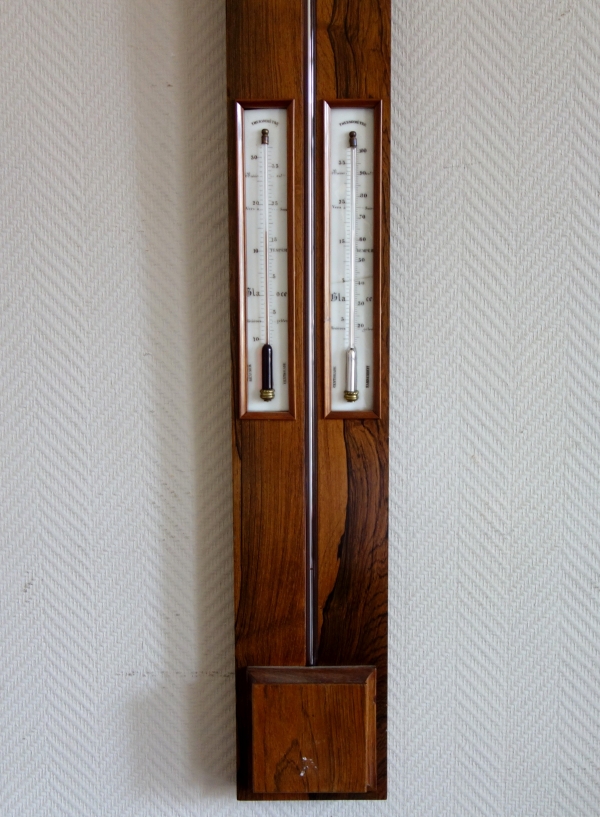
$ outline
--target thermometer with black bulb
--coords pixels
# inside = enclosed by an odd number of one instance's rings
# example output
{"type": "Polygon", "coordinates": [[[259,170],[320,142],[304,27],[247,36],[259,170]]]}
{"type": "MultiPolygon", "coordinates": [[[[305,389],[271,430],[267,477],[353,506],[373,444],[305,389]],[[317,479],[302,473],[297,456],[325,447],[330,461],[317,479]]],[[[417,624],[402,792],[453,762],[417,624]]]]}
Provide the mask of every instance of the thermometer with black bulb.
{"type": "Polygon", "coordinates": [[[289,324],[289,287],[288,230],[288,112],[286,108],[242,108],[238,110],[241,139],[238,147],[240,164],[243,170],[242,211],[244,248],[242,331],[245,343],[245,362],[242,386],[245,398],[243,416],[250,417],[268,412],[273,413],[288,412],[290,407],[289,324]]]}
{"type": "Polygon", "coordinates": [[[265,317],[265,343],[262,348],[262,386],[260,392],[260,396],[263,401],[270,401],[274,399],[275,395],[273,380],[273,351],[270,341],[270,324],[271,320],[270,309],[269,250],[269,228],[271,220],[269,216],[269,159],[268,155],[269,137],[269,129],[262,129],[261,139],[262,189],[262,220],[264,281],[262,297],[264,301],[263,313],[265,317]]]}

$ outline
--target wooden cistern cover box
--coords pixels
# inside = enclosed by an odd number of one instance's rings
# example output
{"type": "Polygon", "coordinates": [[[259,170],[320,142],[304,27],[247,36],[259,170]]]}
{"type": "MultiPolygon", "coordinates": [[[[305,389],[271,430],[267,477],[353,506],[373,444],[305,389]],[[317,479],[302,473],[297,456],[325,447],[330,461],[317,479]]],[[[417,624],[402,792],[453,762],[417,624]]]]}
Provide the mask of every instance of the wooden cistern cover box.
{"type": "Polygon", "coordinates": [[[385,799],[387,766],[387,654],[390,92],[390,0],[227,0],[227,63],[233,431],[233,472],[238,799],[385,799]]]}
{"type": "Polygon", "coordinates": [[[251,723],[251,770],[252,788],[255,793],[304,792],[337,793],[366,792],[376,789],[376,747],[375,743],[376,719],[376,669],[363,667],[303,668],[279,668],[249,668],[251,723]]]}

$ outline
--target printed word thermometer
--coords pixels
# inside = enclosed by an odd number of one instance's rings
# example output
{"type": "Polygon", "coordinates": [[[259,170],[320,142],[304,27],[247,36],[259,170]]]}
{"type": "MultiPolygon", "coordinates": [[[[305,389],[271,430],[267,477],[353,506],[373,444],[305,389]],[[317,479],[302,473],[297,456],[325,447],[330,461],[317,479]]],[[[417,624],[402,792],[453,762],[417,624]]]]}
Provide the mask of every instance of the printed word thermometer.
{"type": "Polygon", "coordinates": [[[328,225],[328,283],[325,315],[329,318],[328,337],[326,337],[329,391],[326,400],[327,413],[348,412],[376,412],[378,400],[378,382],[379,316],[378,312],[379,250],[379,191],[377,148],[379,143],[376,125],[378,110],[374,107],[325,106],[327,166],[326,194],[328,225]]]}
{"type": "Polygon", "coordinates": [[[240,113],[242,119],[241,164],[243,168],[242,219],[244,227],[243,328],[245,347],[245,414],[289,411],[289,305],[288,212],[287,108],[241,108],[240,113]]]}

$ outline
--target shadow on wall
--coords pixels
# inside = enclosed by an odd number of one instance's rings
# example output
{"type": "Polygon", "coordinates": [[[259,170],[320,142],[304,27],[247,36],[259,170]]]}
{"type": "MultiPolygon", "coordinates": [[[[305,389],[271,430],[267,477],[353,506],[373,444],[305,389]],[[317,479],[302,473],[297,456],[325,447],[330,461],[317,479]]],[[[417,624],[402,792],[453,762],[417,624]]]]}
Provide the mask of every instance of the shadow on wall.
{"type": "Polygon", "coordinates": [[[128,31],[136,125],[136,170],[144,249],[140,273],[146,318],[146,405],[150,405],[150,448],[156,452],[160,485],[153,486],[155,502],[153,521],[156,587],[149,592],[155,603],[149,622],[157,635],[145,645],[152,668],[147,687],[128,713],[135,785],[141,796],[150,792],[195,796],[235,791],[235,726],[231,494],[230,386],[227,209],[227,172],[224,2],[199,3],[192,0],[136,0],[129,8],[128,31]]]}

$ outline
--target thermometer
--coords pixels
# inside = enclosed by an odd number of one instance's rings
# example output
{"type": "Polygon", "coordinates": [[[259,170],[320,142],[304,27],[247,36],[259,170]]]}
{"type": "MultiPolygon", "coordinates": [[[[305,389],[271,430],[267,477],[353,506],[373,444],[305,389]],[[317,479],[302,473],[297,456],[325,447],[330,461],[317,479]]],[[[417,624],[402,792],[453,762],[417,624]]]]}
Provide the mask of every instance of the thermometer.
{"type": "Polygon", "coordinates": [[[325,138],[326,262],[325,315],[326,393],[325,397],[326,415],[339,416],[359,413],[363,416],[377,416],[379,401],[379,340],[380,326],[379,303],[380,247],[379,236],[380,214],[380,103],[368,103],[354,106],[325,103],[325,138]]]}
{"type": "Polygon", "coordinates": [[[260,398],[265,401],[271,401],[275,395],[273,384],[273,350],[270,344],[271,304],[271,296],[269,254],[269,228],[271,221],[269,213],[269,158],[268,154],[269,138],[269,129],[263,129],[261,140],[261,171],[262,181],[261,230],[263,237],[263,256],[264,278],[262,297],[264,301],[263,308],[264,321],[265,343],[262,348],[262,387],[260,391],[260,398]]]}
{"type": "Polygon", "coordinates": [[[244,107],[244,103],[237,103],[238,153],[238,219],[243,229],[239,231],[243,241],[240,254],[240,358],[241,416],[249,418],[290,412],[291,347],[289,326],[292,300],[293,262],[291,258],[289,188],[290,169],[288,153],[288,103],[283,107],[244,107]]]}
{"type": "Polygon", "coordinates": [[[346,323],[348,332],[348,347],[346,353],[346,388],[344,392],[345,401],[352,402],[358,401],[359,395],[357,380],[357,356],[355,342],[356,268],[356,176],[357,162],[356,158],[357,146],[357,135],[355,131],[351,131],[349,135],[349,150],[350,160],[347,164],[346,174],[347,178],[346,189],[346,238],[345,243],[347,256],[349,257],[345,267],[350,269],[347,278],[346,297],[348,316],[346,323]]]}

